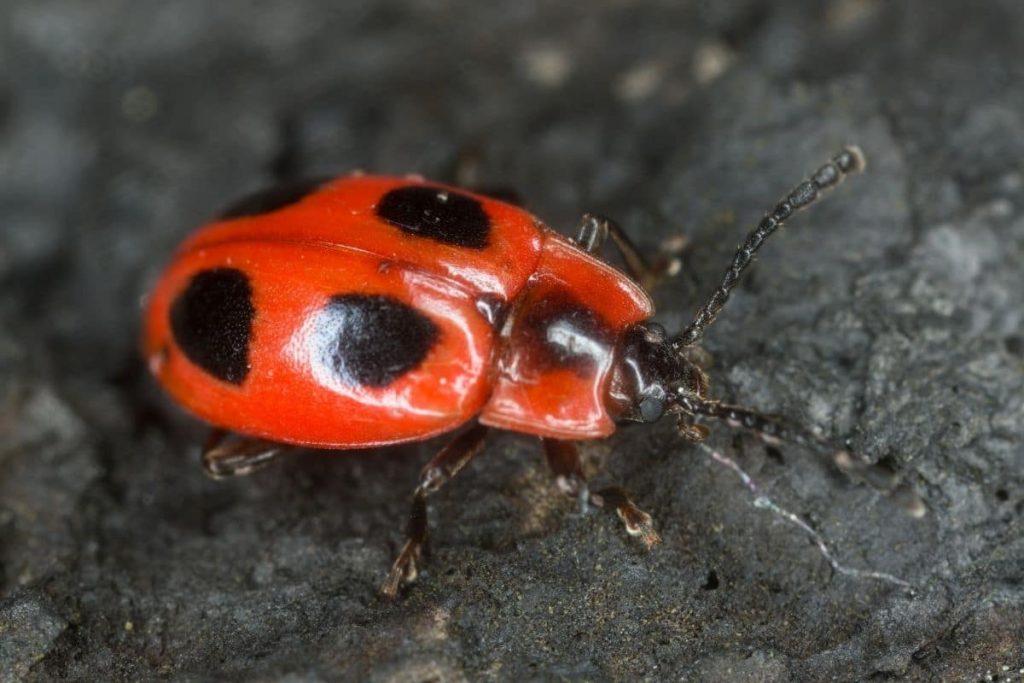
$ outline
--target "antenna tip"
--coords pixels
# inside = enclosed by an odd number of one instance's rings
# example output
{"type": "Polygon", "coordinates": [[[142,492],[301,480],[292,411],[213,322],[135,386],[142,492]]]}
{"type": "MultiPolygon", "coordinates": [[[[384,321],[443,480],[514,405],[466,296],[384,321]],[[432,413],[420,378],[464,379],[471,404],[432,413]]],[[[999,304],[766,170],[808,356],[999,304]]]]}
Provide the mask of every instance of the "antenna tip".
{"type": "Polygon", "coordinates": [[[842,172],[846,174],[858,173],[862,171],[866,168],[866,158],[860,147],[853,145],[847,145],[840,154],[835,157],[834,161],[842,172]]]}

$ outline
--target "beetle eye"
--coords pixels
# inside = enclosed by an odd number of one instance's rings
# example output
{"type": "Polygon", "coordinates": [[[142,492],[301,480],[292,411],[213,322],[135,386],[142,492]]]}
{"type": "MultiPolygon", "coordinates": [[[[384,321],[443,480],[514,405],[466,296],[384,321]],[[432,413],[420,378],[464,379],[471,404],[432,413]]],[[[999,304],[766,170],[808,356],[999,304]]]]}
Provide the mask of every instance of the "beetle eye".
{"type": "Polygon", "coordinates": [[[662,400],[652,397],[646,397],[639,403],[639,410],[642,421],[648,423],[655,422],[663,416],[664,412],[664,404],[662,400]]]}

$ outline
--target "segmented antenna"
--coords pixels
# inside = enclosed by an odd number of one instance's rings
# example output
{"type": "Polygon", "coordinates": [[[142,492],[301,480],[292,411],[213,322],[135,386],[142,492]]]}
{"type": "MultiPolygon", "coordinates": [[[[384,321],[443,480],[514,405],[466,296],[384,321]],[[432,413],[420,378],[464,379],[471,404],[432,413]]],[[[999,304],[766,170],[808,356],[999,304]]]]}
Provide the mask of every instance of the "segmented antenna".
{"type": "Polygon", "coordinates": [[[865,166],[865,160],[861,151],[856,146],[848,146],[806,180],[797,186],[765,216],[739,247],[719,286],[709,298],[686,329],[673,340],[673,347],[679,349],[691,346],[700,340],[706,328],[712,324],[728,300],[731,292],[765,240],[795,212],[809,206],[819,199],[823,191],[838,185],[845,176],[862,171],[865,166]]]}

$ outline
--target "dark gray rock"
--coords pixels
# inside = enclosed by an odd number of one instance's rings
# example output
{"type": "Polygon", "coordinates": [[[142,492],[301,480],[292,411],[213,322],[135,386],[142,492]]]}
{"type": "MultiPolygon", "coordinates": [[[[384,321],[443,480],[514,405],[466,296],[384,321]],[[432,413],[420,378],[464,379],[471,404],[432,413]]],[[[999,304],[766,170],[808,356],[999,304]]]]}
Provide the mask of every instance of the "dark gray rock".
{"type": "Polygon", "coordinates": [[[1024,666],[1024,166],[1024,11],[1018,3],[733,0],[711,3],[534,3],[410,2],[177,3],[55,0],[3,4],[0,39],[0,678],[35,680],[480,680],[869,680],[1011,680],[1024,666]],[[374,597],[400,539],[408,495],[421,464],[442,442],[345,454],[305,453],[246,479],[213,483],[202,476],[194,454],[203,429],[172,406],[147,376],[137,352],[140,299],[181,237],[233,197],[273,180],[350,169],[447,177],[461,148],[479,148],[481,182],[517,187],[537,214],[567,232],[583,209],[615,215],[648,250],[680,232],[691,239],[683,274],[656,291],[660,321],[677,330],[715,284],[741,235],[781,193],[848,141],[864,147],[870,168],[773,238],[709,337],[716,395],[801,419],[904,472],[930,510],[922,520],[903,515],[894,502],[837,474],[803,448],[765,446],[716,424],[710,443],[735,458],[776,501],[811,522],[845,565],[888,572],[913,583],[916,591],[836,573],[801,531],[753,505],[739,478],[675,436],[671,424],[626,429],[588,450],[598,482],[620,481],[655,518],[665,544],[647,555],[604,513],[581,514],[558,496],[530,438],[502,434],[432,505],[433,555],[420,582],[393,605],[374,597]]]}
{"type": "Polygon", "coordinates": [[[67,623],[54,608],[49,599],[33,590],[19,589],[0,601],[0,655],[0,676],[5,680],[14,680],[27,676],[34,665],[45,658],[58,637],[67,628],[67,623]]]}

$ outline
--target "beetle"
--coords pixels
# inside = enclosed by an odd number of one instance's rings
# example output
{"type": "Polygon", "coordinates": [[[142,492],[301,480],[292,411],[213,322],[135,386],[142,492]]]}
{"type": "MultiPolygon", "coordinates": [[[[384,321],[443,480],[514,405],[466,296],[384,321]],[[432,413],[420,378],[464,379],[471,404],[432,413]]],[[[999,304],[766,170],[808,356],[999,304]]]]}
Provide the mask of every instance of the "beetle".
{"type": "Polygon", "coordinates": [[[151,372],[178,403],[215,427],[203,450],[203,466],[214,477],[248,473],[293,446],[350,449],[408,442],[462,429],[423,469],[414,493],[406,540],[385,581],[381,594],[390,598],[416,576],[427,534],[427,500],[481,451],[488,429],[497,428],[538,436],[561,491],[617,513],[628,532],[650,548],[660,541],[651,519],[617,486],[589,492],[580,462],[577,442],[607,437],[624,421],[651,423],[668,414],[677,420],[681,436],[699,442],[709,433],[700,418],[720,419],[753,430],[767,439],[828,446],[814,431],[750,409],[710,399],[700,342],[763,242],[797,210],[807,207],[846,176],[864,169],[864,155],[851,145],[840,152],[776,203],[739,247],[721,282],[685,329],[673,335],[651,320],[655,310],[645,288],[678,268],[678,259],[647,260],[614,221],[585,214],[574,239],[565,238],[519,206],[465,189],[422,179],[352,175],[282,186],[244,198],[184,242],[150,294],[144,319],[143,348],[151,372]],[[596,257],[608,237],[621,253],[628,275],[596,257]]]}

